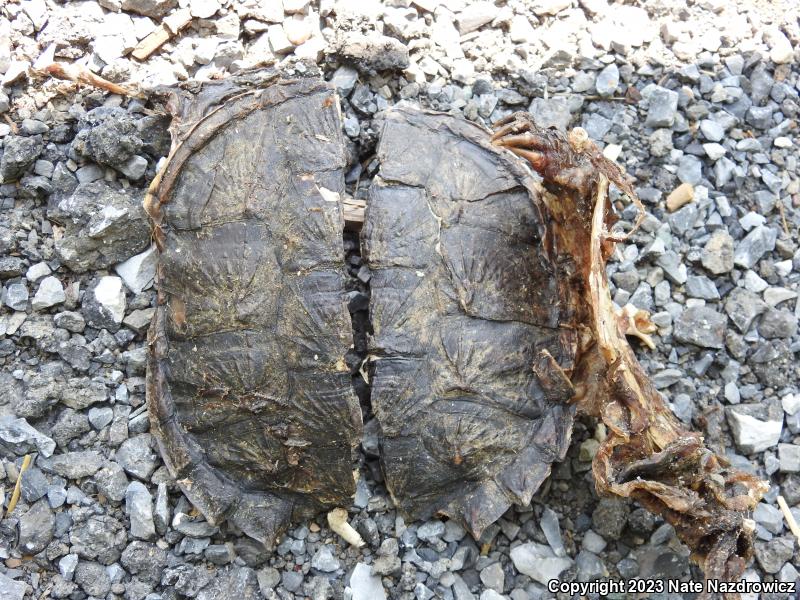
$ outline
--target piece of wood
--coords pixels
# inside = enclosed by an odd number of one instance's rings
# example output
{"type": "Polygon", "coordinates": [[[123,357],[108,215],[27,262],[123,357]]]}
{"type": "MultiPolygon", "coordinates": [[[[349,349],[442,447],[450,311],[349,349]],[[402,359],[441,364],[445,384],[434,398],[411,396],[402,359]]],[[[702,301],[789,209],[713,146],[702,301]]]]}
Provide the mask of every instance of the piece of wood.
{"type": "Polygon", "coordinates": [[[172,37],[172,33],[163,24],[158,26],[155,30],[146,36],[132,51],[132,56],[138,60],[145,60],[172,37]]]}
{"type": "Polygon", "coordinates": [[[694,187],[688,183],[682,183],[669,194],[666,200],[666,205],[669,212],[673,212],[685,205],[694,200],[694,187]]]}
{"type": "Polygon", "coordinates": [[[45,67],[41,72],[56,78],[69,81],[86,84],[111,93],[125,96],[136,97],[142,97],[142,94],[135,90],[109,81],[92,72],[83,65],[53,62],[45,67]]]}
{"type": "Polygon", "coordinates": [[[800,528],[789,507],[783,496],[779,495],[777,498],[777,502],[790,529],[800,544],[800,528]]]}
{"type": "Polygon", "coordinates": [[[343,202],[345,225],[347,229],[354,230],[360,230],[363,225],[365,218],[366,201],[361,199],[357,199],[349,197],[345,197],[343,202]]]}
{"type": "Polygon", "coordinates": [[[181,9],[166,17],[158,27],[144,38],[132,51],[132,56],[138,60],[145,60],[167,42],[190,22],[192,18],[189,9],[181,9]]]}

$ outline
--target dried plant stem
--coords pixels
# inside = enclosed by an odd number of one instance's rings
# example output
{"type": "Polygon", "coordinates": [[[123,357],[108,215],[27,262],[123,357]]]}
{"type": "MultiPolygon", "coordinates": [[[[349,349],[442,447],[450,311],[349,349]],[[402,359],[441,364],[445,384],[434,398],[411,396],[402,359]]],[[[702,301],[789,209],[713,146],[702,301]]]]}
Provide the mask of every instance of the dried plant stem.
{"type": "Polygon", "coordinates": [[[54,62],[43,68],[41,72],[56,78],[69,81],[86,84],[109,92],[115,94],[131,97],[143,98],[143,95],[139,92],[134,90],[111,82],[93,73],[86,67],[79,65],[54,62]]]}
{"type": "Polygon", "coordinates": [[[31,455],[26,455],[23,459],[17,479],[8,507],[6,515],[10,515],[13,511],[19,499],[21,489],[22,477],[23,474],[31,464],[31,455]]]}

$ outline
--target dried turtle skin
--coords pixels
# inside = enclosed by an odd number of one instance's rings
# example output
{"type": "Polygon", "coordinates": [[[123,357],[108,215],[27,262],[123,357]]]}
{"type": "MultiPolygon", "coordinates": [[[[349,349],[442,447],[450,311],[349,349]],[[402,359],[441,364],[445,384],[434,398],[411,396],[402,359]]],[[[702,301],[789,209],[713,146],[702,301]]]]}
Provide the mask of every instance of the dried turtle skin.
{"type": "Polygon", "coordinates": [[[310,79],[270,81],[268,86],[249,87],[233,81],[203,86],[196,94],[176,94],[170,102],[173,113],[173,147],[166,165],[154,182],[146,201],[160,255],[157,273],[158,304],[149,335],[147,394],[152,426],[166,464],[187,497],[214,524],[227,518],[250,536],[270,546],[288,523],[334,506],[349,505],[354,492],[353,453],[361,438],[361,411],[343,358],[353,340],[345,296],[344,252],[342,242],[345,155],[338,99],[329,84],[310,79]]]}
{"type": "Polygon", "coordinates": [[[522,161],[490,143],[486,130],[467,121],[439,113],[399,108],[387,112],[377,148],[380,170],[371,185],[362,234],[363,255],[372,272],[370,313],[374,333],[369,340],[371,404],[380,425],[380,454],[387,487],[399,509],[412,519],[426,519],[435,514],[447,515],[465,525],[476,538],[513,504],[526,505],[549,473],[552,462],[562,459],[568,449],[575,407],[568,404],[574,390],[564,373],[572,369],[577,343],[574,312],[567,302],[567,279],[549,242],[553,238],[534,179],[522,161]]]}
{"type": "Polygon", "coordinates": [[[614,220],[608,189],[611,182],[639,206],[641,219],[644,210],[620,168],[606,159],[581,128],[566,134],[538,127],[528,113],[517,113],[496,124],[493,142],[525,159],[541,176],[548,191],[541,195],[553,227],[555,250],[571,275],[569,300],[581,329],[572,380],[578,410],[601,419],[610,432],[593,460],[593,472],[598,492],[632,498],[673,525],[680,539],[691,549],[693,558],[702,568],[707,579],[738,581],[752,554],[754,523],[746,517],[767,490],[769,485],[750,474],[730,469],[726,460],[705,448],[701,435],[684,429],[647,377],[624,336],[633,333],[648,338],[636,329],[642,325],[641,315],[617,314],[611,300],[605,265],[616,243],[628,237],[608,231],[614,220]]]}

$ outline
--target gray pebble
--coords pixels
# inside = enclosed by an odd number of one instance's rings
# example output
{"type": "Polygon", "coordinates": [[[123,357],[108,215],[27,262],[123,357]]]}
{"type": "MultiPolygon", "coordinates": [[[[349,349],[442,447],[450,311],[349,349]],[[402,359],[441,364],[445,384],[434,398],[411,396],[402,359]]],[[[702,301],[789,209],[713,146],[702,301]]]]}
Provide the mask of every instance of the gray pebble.
{"type": "Polygon", "coordinates": [[[686,308],[675,322],[673,334],[676,341],[707,348],[722,348],[724,344],[724,337],[727,321],[725,316],[706,306],[697,306],[686,308]]]}
{"type": "Polygon", "coordinates": [[[323,545],[317,550],[312,558],[311,563],[312,568],[324,572],[334,572],[340,568],[340,564],[337,558],[336,558],[332,547],[328,545],[323,545]]]}
{"type": "Polygon", "coordinates": [[[58,567],[60,575],[67,581],[72,581],[78,562],[78,556],[75,554],[67,554],[58,561],[58,567]]]}
{"type": "Polygon", "coordinates": [[[144,540],[150,540],[154,539],[156,534],[153,516],[152,498],[146,487],[141,483],[137,481],[132,481],[126,489],[125,498],[125,508],[130,520],[130,528],[131,536],[144,540]]]}
{"type": "Polygon", "coordinates": [[[714,231],[705,245],[701,254],[701,262],[704,268],[714,274],[720,274],[730,272],[734,266],[734,241],[728,232],[722,229],[714,231]]]}
{"type": "Polygon", "coordinates": [[[723,125],[714,120],[709,119],[705,119],[700,122],[699,128],[705,139],[711,142],[718,142],[722,141],[725,135],[725,130],[723,125]]]}
{"type": "Polygon", "coordinates": [[[14,310],[24,311],[27,307],[27,303],[29,296],[28,288],[22,283],[9,284],[6,288],[3,288],[2,299],[5,305],[14,310]]]}
{"type": "Polygon", "coordinates": [[[693,185],[699,184],[702,178],[702,162],[696,157],[685,153],[678,161],[677,177],[681,182],[693,185]]]}
{"type": "Polygon", "coordinates": [[[757,562],[766,573],[773,574],[778,573],[787,561],[791,559],[794,554],[794,540],[786,537],[777,537],[770,541],[765,541],[757,540],[755,543],[755,554],[757,562]]]}
{"type": "Polygon", "coordinates": [[[659,86],[656,86],[649,96],[649,106],[645,124],[648,127],[670,127],[674,124],[678,105],[678,93],[659,86]]]}
{"type": "Polygon", "coordinates": [[[783,531],[784,520],[782,512],[776,507],[761,501],[756,507],[753,513],[753,518],[763,527],[774,534],[779,534],[783,531]]]}
{"type": "Polygon", "coordinates": [[[485,586],[497,592],[502,593],[505,585],[505,574],[502,566],[499,562],[495,562],[480,571],[480,580],[485,586]]]}
{"type": "Polygon", "coordinates": [[[428,542],[441,538],[445,531],[445,524],[437,519],[433,521],[428,521],[420,526],[417,531],[417,537],[421,540],[428,542]]]}
{"type": "Polygon", "coordinates": [[[619,84],[620,78],[619,68],[612,62],[599,73],[595,82],[595,88],[599,96],[609,97],[614,94],[619,84]]]}
{"type": "Polygon", "coordinates": [[[19,519],[19,533],[17,545],[22,552],[34,555],[44,550],[53,538],[55,523],[55,519],[47,500],[39,500],[30,507],[19,519]]]}
{"type": "Polygon", "coordinates": [[[778,444],[778,454],[780,462],[780,468],[781,472],[800,472],[800,446],[793,444],[778,444]]]}
{"type": "Polygon", "coordinates": [[[754,228],[736,247],[734,255],[734,263],[739,266],[749,269],[753,267],[761,258],[765,253],[774,249],[777,237],[777,233],[771,228],[762,225],[754,228]]]}
{"type": "Polygon", "coordinates": [[[694,298],[698,298],[706,300],[718,300],[720,296],[716,286],[712,280],[704,276],[688,276],[685,286],[687,295],[694,298]]]}
{"type": "Polygon", "coordinates": [[[49,483],[45,475],[38,468],[32,467],[26,470],[22,475],[21,490],[21,495],[27,503],[32,503],[38,500],[47,494],[49,483]]]}
{"type": "Polygon", "coordinates": [[[100,430],[110,424],[113,419],[113,409],[110,407],[93,407],[89,409],[88,416],[89,421],[96,430],[100,430]]]}
{"type": "Polygon", "coordinates": [[[798,332],[798,317],[790,311],[770,308],[762,315],[758,330],[759,334],[766,339],[792,338],[798,332]]]}
{"type": "Polygon", "coordinates": [[[607,540],[615,540],[619,538],[626,523],[630,509],[624,501],[610,498],[602,498],[592,514],[592,518],[593,530],[607,540]]]}
{"type": "Polygon", "coordinates": [[[154,470],[156,466],[157,458],[154,452],[152,436],[149,434],[141,434],[125,440],[117,451],[116,456],[116,460],[126,472],[143,480],[147,480],[154,470]]]}

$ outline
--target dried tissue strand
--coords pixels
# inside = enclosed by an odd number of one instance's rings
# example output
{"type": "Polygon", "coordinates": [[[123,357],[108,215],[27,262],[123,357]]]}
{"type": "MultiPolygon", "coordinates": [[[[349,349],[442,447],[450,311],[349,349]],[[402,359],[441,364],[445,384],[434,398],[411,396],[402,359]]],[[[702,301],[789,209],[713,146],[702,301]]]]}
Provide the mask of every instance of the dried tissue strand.
{"type": "Polygon", "coordinates": [[[641,207],[619,166],[605,159],[594,144],[574,129],[569,136],[537,127],[528,115],[517,113],[499,124],[492,141],[527,159],[544,180],[549,190],[544,195],[558,251],[570,255],[577,272],[570,282],[570,304],[582,334],[578,360],[571,376],[580,410],[602,420],[610,432],[594,458],[592,468],[598,492],[632,498],[673,525],[680,539],[690,547],[693,559],[701,566],[707,579],[738,580],[752,555],[753,522],[744,515],[753,509],[768,488],[767,483],[747,473],[729,469],[726,461],[705,448],[701,435],[684,429],[668,408],[634,356],[625,335],[637,335],[647,343],[652,328],[643,315],[629,309],[618,315],[611,299],[605,267],[615,242],[627,239],[610,233],[607,228],[613,221],[608,192],[610,180],[641,207]]]}
{"type": "Polygon", "coordinates": [[[754,507],[768,488],[766,483],[749,474],[728,470],[724,461],[705,448],[702,437],[697,433],[684,430],[648,379],[619,328],[613,312],[601,248],[605,234],[606,204],[608,181],[604,175],[599,175],[591,228],[589,292],[593,316],[592,323],[597,350],[586,357],[600,355],[607,370],[598,390],[604,401],[593,404],[610,432],[594,459],[593,471],[599,491],[633,498],[651,511],[661,515],[674,526],[678,535],[692,550],[693,557],[703,569],[706,577],[730,581],[740,577],[752,553],[752,535],[755,525],[743,514],[754,507]]]}

